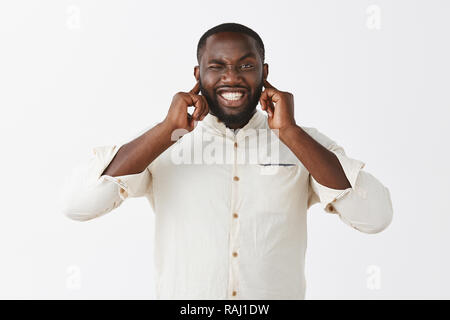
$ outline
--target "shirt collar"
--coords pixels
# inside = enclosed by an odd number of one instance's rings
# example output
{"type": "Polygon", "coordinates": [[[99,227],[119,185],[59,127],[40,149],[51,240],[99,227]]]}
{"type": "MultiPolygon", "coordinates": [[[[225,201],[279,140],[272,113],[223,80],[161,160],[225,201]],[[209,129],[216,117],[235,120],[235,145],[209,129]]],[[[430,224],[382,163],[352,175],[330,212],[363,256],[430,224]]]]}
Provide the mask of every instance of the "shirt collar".
{"type": "Polygon", "coordinates": [[[266,128],[267,118],[265,114],[257,108],[255,112],[252,116],[247,124],[243,127],[237,130],[233,130],[225,126],[225,124],[219,120],[216,116],[210,113],[200,122],[202,126],[217,133],[224,135],[239,135],[241,131],[244,131],[248,129],[253,129],[266,128]]]}

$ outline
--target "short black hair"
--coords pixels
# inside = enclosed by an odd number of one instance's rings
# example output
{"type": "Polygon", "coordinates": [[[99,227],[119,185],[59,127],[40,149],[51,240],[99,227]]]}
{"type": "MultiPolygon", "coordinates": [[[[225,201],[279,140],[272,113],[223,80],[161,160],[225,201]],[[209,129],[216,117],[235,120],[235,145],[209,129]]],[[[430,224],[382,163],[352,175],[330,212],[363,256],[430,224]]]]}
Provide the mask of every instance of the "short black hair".
{"type": "Polygon", "coordinates": [[[258,51],[261,57],[263,64],[265,59],[265,51],[263,42],[260,36],[256,32],[249,28],[241,24],[235,23],[223,23],[212,28],[205,32],[200,39],[197,46],[197,59],[199,64],[201,57],[202,52],[201,52],[206,43],[207,38],[212,35],[223,32],[233,32],[242,33],[247,35],[253,38],[256,42],[258,51]]]}

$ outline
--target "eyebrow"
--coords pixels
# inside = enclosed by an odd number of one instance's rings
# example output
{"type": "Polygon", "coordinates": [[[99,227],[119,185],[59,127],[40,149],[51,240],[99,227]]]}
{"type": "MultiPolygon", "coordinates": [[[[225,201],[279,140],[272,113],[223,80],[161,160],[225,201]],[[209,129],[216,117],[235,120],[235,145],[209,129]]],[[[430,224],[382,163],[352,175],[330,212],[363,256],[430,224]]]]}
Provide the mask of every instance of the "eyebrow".
{"type": "Polygon", "coordinates": [[[256,58],[256,55],[252,52],[250,52],[246,54],[241,57],[238,61],[244,60],[246,58],[251,57],[256,58]]]}
{"type": "MultiPolygon", "coordinates": [[[[250,57],[255,58],[256,58],[256,55],[252,52],[248,52],[250,53],[247,53],[238,59],[238,61],[240,61],[250,57]]],[[[221,60],[217,59],[211,59],[207,62],[210,63],[218,64],[222,64],[225,63],[221,60]]]]}

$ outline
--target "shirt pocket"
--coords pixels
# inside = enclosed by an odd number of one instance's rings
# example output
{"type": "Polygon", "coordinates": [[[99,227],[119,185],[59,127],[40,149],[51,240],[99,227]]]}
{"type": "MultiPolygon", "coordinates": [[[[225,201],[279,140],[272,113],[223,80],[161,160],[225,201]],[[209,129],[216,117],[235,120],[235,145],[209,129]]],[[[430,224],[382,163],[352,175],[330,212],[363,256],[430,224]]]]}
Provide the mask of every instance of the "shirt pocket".
{"type": "Polygon", "coordinates": [[[290,176],[292,175],[299,169],[297,164],[288,162],[285,162],[281,163],[259,163],[255,166],[258,168],[260,175],[277,176],[279,180],[283,180],[285,175],[290,176]]]}
{"type": "Polygon", "coordinates": [[[249,170],[245,170],[247,176],[244,180],[247,184],[246,186],[250,189],[260,193],[258,194],[267,194],[268,191],[277,198],[284,198],[292,189],[298,180],[300,171],[300,167],[298,164],[291,162],[281,162],[279,163],[261,163],[253,164],[248,166],[249,170]]]}

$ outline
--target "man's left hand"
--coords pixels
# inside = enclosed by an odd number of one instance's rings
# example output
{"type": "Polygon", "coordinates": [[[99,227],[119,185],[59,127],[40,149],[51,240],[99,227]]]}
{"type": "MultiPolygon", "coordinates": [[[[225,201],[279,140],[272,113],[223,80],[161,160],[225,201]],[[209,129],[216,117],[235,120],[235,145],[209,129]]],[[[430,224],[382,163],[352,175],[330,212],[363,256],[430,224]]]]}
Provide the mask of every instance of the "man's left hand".
{"type": "Polygon", "coordinates": [[[291,126],[296,126],[294,115],[294,98],[291,93],[278,90],[274,87],[266,80],[264,80],[264,85],[265,89],[262,93],[260,98],[260,102],[262,109],[268,113],[268,123],[270,128],[273,129],[283,130],[291,126]]]}

